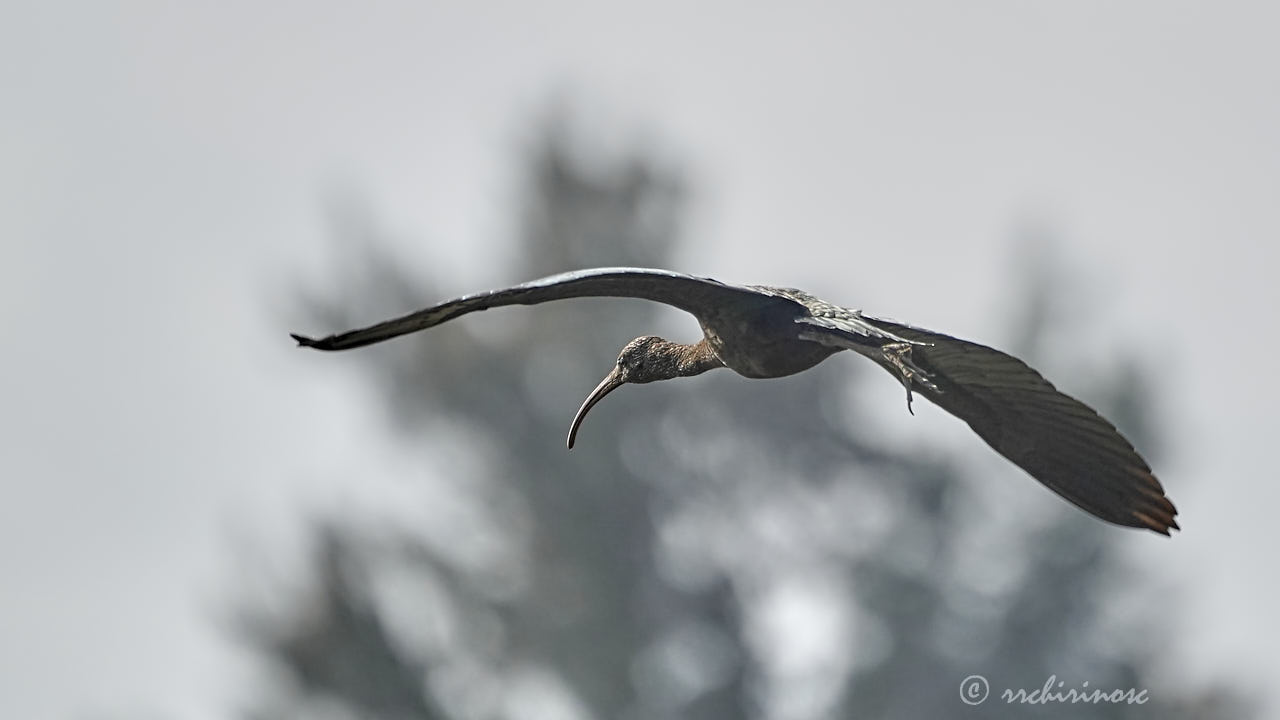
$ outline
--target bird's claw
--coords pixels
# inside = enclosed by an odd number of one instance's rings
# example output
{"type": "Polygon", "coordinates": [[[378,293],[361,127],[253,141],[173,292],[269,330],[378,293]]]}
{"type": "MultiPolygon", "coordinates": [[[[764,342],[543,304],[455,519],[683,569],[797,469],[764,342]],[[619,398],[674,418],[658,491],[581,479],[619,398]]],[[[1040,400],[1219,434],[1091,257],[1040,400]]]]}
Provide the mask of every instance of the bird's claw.
{"type": "Polygon", "coordinates": [[[912,384],[913,380],[920,383],[923,387],[938,392],[937,386],[929,378],[930,374],[915,364],[911,358],[912,345],[906,342],[885,344],[881,349],[885,358],[897,372],[900,380],[906,390],[907,400],[907,407],[910,414],[915,415],[912,407],[913,395],[912,384]]]}

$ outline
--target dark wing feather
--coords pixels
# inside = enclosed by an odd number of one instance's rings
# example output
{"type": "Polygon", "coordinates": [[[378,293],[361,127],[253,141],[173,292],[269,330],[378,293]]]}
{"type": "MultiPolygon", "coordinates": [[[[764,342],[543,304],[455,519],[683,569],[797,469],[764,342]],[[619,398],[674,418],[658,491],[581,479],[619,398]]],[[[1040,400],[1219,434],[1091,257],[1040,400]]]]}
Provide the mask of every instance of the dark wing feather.
{"type": "Polygon", "coordinates": [[[291,334],[300,345],[323,350],[344,350],[368,345],[435,326],[465,314],[494,307],[519,304],[530,305],[561,299],[583,297],[625,297],[646,299],[674,306],[704,319],[726,311],[749,311],[758,305],[791,301],[774,297],[753,288],[729,285],[713,280],[663,270],[634,268],[597,268],[559,274],[507,288],[464,296],[384,322],[318,339],[291,334]]]}
{"type": "MultiPolygon", "coordinates": [[[[994,449],[1065,499],[1101,519],[1124,526],[1146,528],[1165,535],[1177,528],[1176,510],[1146,462],[1110,422],[1083,403],[1057,390],[1050,382],[1020,360],[992,348],[923,329],[867,317],[861,318],[884,331],[924,345],[913,346],[910,358],[929,375],[937,391],[913,382],[913,389],[966,423],[994,449]]],[[[849,338],[865,353],[866,337],[849,338]]],[[[829,334],[839,335],[840,329],[830,329],[829,334]]],[[[897,372],[884,362],[880,363],[892,372],[897,372]]]]}

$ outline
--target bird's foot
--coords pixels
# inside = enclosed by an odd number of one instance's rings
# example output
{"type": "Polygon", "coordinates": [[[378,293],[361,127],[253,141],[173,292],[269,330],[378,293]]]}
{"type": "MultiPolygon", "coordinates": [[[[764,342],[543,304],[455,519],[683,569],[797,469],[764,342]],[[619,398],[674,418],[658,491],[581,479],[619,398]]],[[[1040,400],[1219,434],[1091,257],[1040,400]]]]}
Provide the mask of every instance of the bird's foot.
{"type": "Polygon", "coordinates": [[[900,380],[906,391],[908,412],[914,415],[912,407],[913,396],[912,381],[918,382],[927,389],[938,391],[937,387],[929,378],[930,374],[915,364],[911,358],[912,344],[904,342],[902,343],[890,343],[880,347],[884,357],[897,372],[900,380]]]}

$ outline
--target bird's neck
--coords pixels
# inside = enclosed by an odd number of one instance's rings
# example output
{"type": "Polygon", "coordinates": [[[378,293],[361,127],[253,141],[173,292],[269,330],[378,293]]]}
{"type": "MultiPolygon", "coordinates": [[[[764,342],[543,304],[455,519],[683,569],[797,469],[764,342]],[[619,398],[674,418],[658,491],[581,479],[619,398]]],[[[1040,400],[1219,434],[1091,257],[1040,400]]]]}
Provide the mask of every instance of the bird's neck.
{"type": "Polygon", "coordinates": [[[726,367],[704,338],[700,342],[690,345],[672,343],[672,353],[675,357],[675,377],[681,377],[694,376],[716,368],[726,367]]]}

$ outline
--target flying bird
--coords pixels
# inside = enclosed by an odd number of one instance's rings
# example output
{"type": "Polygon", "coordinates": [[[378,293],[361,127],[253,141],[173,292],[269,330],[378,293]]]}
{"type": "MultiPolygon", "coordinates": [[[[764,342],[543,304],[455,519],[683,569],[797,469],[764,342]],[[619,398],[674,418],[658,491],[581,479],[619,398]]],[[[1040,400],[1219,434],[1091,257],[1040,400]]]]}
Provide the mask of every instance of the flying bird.
{"type": "Polygon", "coordinates": [[[718,368],[728,368],[748,378],[780,378],[811,368],[838,351],[848,350],[863,355],[888,371],[904,387],[909,412],[916,392],[967,423],[989,446],[1062,497],[1104,521],[1168,535],[1178,528],[1175,508],[1147,463],[1109,421],[1085,404],[1065,394],[1020,360],[990,347],[924,329],[868,316],[859,311],[836,306],[796,289],[753,285],[736,285],[664,270],[632,268],[595,268],[559,274],[507,288],[468,295],[367,327],[316,339],[292,333],[299,345],[329,351],[357,348],[435,326],[472,312],[508,305],[528,305],[578,297],[626,297],[655,301],[687,311],[699,321],[704,337],[694,344],[675,343],[656,336],[641,336],[623,347],[613,368],[582,403],[571,423],[566,446],[572,448],[584,417],[602,398],[621,386],[697,375],[718,368]]]}

